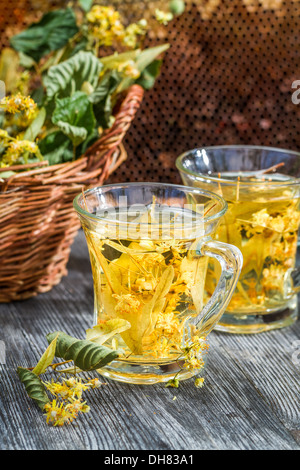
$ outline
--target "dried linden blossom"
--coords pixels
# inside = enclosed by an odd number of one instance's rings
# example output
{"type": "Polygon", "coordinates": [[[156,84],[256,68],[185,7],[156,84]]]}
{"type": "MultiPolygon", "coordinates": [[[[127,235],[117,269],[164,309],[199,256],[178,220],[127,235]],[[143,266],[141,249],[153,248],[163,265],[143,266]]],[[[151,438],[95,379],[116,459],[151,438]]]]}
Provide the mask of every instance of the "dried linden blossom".
{"type": "Polygon", "coordinates": [[[77,418],[80,413],[86,413],[90,411],[90,408],[82,398],[82,393],[91,388],[96,388],[101,385],[100,380],[96,378],[83,383],[81,379],[73,378],[66,379],[61,382],[52,381],[43,383],[48,391],[55,397],[51,402],[46,404],[44,410],[45,410],[46,422],[54,426],[62,426],[66,424],[70,424],[73,420],[77,418]]]}
{"type": "MultiPolygon", "coordinates": [[[[23,158],[26,164],[28,160],[28,156],[32,155],[36,156],[39,160],[43,159],[37,144],[34,142],[24,139],[24,141],[19,135],[15,138],[9,135],[9,134],[6,130],[0,129],[0,142],[5,150],[1,159],[0,167],[7,167],[15,164],[23,158]]],[[[8,114],[17,115],[21,112],[19,120],[25,119],[27,123],[34,118],[37,108],[36,103],[28,96],[24,96],[20,93],[16,94],[16,95],[5,97],[0,100],[0,108],[4,109],[8,114]]]]}
{"type": "Polygon", "coordinates": [[[156,9],[155,12],[155,17],[158,22],[164,25],[167,25],[173,18],[173,14],[170,12],[165,12],[159,9],[156,9]]]}
{"type": "MultiPolygon", "coordinates": [[[[294,266],[297,248],[298,230],[300,223],[299,199],[290,191],[285,190],[269,201],[259,200],[248,201],[241,204],[228,199],[229,208],[223,224],[217,231],[217,236],[219,240],[239,247],[243,254],[243,266],[237,287],[232,297],[228,309],[232,311],[236,310],[251,311],[258,308],[273,308],[275,304],[281,301],[284,297],[285,278],[287,270],[294,266]]],[[[208,272],[206,287],[210,296],[213,292],[216,279],[214,266],[210,265],[208,272]]]]}
{"type": "MultiPolygon", "coordinates": [[[[194,371],[200,371],[204,366],[204,362],[202,356],[209,348],[208,344],[205,337],[200,337],[196,335],[193,337],[190,345],[183,348],[182,355],[177,360],[184,359],[184,363],[182,369],[178,371],[176,375],[166,383],[166,387],[171,387],[178,388],[180,383],[180,374],[187,370],[194,371]]],[[[197,388],[201,388],[204,384],[204,378],[196,378],[194,383],[197,388]]]]}
{"type": "Polygon", "coordinates": [[[96,39],[98,46],[111,46],[115,43],[121,44],[131,49],[135,49],[137,47],[139,38],[144,37],[148,29],[148,25],[146,19],[141,19],[138,23],[133,23],[126,27],[122,23],[120,13],[110,6],[106,6],[94,5],[91,10],[87,14],[87,18],[92,36],[96,39]]]}
{"type": "Polygon", "coordinates": [[[28,96],[24,96],[20,93],[13,96],[4,97],[0,101],[0,108],[3,108],[7,112],[13,114],[24,112],[27,117],[33,116],[36,110],[37,106],[33,99],[28,96]]]}
{"type": "Polygon", "coordinates": [[[28,155],[34,155],[41,160],[43,159],[37,144],[31,141],[25,140],[21,140],[17,138],[10,137],[6,131],[2,131],[0,134],[0,142],[5,148],[5,152],[2,157],[1,162],[2,167],[10,166],[16,163],[23,157],[25,162],[27,161],[28,155]]]}

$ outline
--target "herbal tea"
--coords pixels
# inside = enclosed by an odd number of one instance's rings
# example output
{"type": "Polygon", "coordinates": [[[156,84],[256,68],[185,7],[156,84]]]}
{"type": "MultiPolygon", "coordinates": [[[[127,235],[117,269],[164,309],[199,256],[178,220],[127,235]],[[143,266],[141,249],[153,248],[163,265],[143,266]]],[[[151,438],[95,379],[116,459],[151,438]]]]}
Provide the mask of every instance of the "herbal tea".
{"type": "MultiPolygon", "coordinates": [[[[298,230],[300,221],[299,198],[298,192],[283,185],[287,182],[291,182],[292,178],[277,174],[256,176],[250,173],[222,173],[222,178],[228,180],[232,179],[236,181],[235,185],[220,185],[219,190],[228,204],[228,210],[216,233],[216,239],[239,247],[243,254],[243,266],[236,290],[228,307],[227,312],[236,314],[267,313],[277,310],[286,304],[285,289],[285,277],[288,270],[294,267],[297,247],[298,230]],[[278,188],[273,184],[277,182],[278,188]]],[[[211,262],[208,270],[207,287],[208,293],[212,294],[218,275],[218,266],[211,262]]]]}
{"type": "MultiPolygon", "coordinates": [[[[89,190],[75,198],[74,205],[85,233],[90,255],[94,287],[94,298],[95,324],[87,333],[87,338],[117,351],[118,358],[100,370],[100,374],[122,382],[144,384],[163,382],[176,387],[179,381],[197,375],[204,365],[203,356],[207,349],[206,336],[216,325],[226,308],[235,289],[242,263],[241,253],[238,249],[212,239],[220,218],[226,212],[226,202],[220,197],[207,191],[179,186],[156,183],[127,183],[122,185],[109,185],[89,190]],[[221,264],[221,278],[208,304],[204,305],[204,292],[208,258],[216,258],[221,264]]],[[[197,387],[202,384],[204,378],[197,378],[197,387]]]]}
{"type": "MultiPolygon", "coordinates": [[[[202,310],[203,304],[204,287],[207,265],[207,258],[196,256],[196,239],[190,240],[170,238],[162,231],[159,221],[166,220],[166,210],[162,211],[151,208],[148,213],[144,213],[135,226],[130,212],[125,215],[131,226],[131,233],[140,233],[140,222],[145,223],[148,218],[152,223],[146,226],[151,228],[154,238],[148,239],[109,238],[95,232],[85,230],[90,253],[93,275],[95,281],[95,301],[98,325],[103,324],[110,320],[121,319],[127,322],[122,324],[125,330],[120,332],[110,343],[111,347],[123,349],[123,360],[138,360],[139,356],[143,362],[166,362],[177,358],[182,352],[182,346],[185,342],[184,337],[193,343],[199,340],[196,331],[187,330],[188,319],[196,315],[202,310]]],[[[167,210],[171,223],[169,227],[172,233],[182,227],[182,216],[187,220],[190,215],[177,211],[171,213],[167,210]]],[[[124,220],[124,214],[114,213],[116,220],[124,220]]]]}
{"type": "MultiPolygon", "coordinates": [[[[296,267],[297,238],[300,219],[299,199],[300,195],[300,152],[261,146],[241,145],[226,145],[191,149],[179,156],[175,162],[185,185],[211,191],[225,199],[229,208],[221,220],[215,235],[216,240],[234,245],[240,249],[243,255],[243,268],[234,294],[216,329],[231,333],[257,333],[287,326],[295,322],[298,315],[297,293],[300,292],[300,267],[296,267]]],[[[219,266],[212,260],[208,266],[206,290],[209,299],[219,278],[219,266]]]]}

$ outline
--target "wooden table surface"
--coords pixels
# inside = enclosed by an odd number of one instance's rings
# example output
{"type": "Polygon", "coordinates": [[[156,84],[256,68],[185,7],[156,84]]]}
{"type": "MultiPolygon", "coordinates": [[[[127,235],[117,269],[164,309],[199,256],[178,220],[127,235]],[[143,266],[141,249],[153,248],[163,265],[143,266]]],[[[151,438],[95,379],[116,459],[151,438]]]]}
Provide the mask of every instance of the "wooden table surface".
{"type": "Polygon", "coordinates": [[[168,388],[161,384],[147,386],[131,385],[105,380],[106,385],[90,392],[86,398],[91,408],[90,412],[81,416],[70,425],[58,428],[47,425],[43,414],[28,397],[16,373],[17,366],[29,367],[35,365],[48,345],[46,338],[46,333],[61,330],[79,338],[84,338],[86,329],[92,327],[93,291],[89,260],[84,235],[80,231],[73,245],[68,267],[68,276],[49,292],[25,301],[0,305],[0,344],[2,348],[0,402],[0,450],[113,450],[118,451],[149,450],[165,452],[177,450],[186,451],[225,449],[230,450],[300,450],[299,393],[300,361],[300,321],[285,329],[256,335],[227,335],[213,331],[209,336],[210,349],[207,359],[204,388],[195,388],[193,379],[181,383],[180,389],[168,388]]]}

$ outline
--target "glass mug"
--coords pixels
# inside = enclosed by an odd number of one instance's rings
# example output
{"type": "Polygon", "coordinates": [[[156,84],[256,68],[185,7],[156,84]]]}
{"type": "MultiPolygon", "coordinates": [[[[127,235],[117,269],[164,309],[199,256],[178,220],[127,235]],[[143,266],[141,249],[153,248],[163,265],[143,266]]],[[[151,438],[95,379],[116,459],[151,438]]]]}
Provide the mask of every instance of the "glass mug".
{"type": "Polygon", "coordinates": [[[74,205],[84,230],[89,251],[94,285],[94,325],[108,326],[117,322],[121,325],[119,332],[104,344],[121,352],[119,358],[99,371],[103,376],[129,383],[148,384],[168,381],[180,372],[180,379],[186,379],[198,373],[197,367],[183,368],[182,353],[195,337],[201,340],[213,329],[228,304],[237,282],[242,263],[241,252],[235,247],[212,240],[218,225],[227,208],[227,204],[220,196],[198,189],[159,183],[130,183],[103,186],[86,191],[75,198],[74,205]],[[204,287],[208,257],[216,259],[220,264],[220,279],[209,302],[204,307],[204,287]]]}
{"type": "MultiPolygon", "coordinates": [[[[176,164],[184,184],[213,192],[222,196],[228,204],[228,209],[215,234],[215,239],[223,242],[232,244],[239,248],[243,255],[243,268],[235,291],[225,313],[217,326],[217,330],[234,333],[255,333],[291,325],[297,318],[297,294],[300,285],[299,270],[295,268],[300,211],[299,203],[300,191],[300,154],[292,151],[258,146],[221,146],[194,149],[186,152],[177,158],[176,164]]],[[[219,277],[219,268],[213,260],[209,265],[207,273],[206,292],[210,296],[219,277]]]]}

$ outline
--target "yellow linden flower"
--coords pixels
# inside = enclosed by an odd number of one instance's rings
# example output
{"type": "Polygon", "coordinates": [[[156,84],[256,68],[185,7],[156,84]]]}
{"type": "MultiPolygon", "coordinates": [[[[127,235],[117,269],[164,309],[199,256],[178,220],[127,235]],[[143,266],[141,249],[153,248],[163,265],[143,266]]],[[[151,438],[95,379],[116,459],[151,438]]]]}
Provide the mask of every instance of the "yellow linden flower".
{"type": "Polygon", "coordinates": [[[265,208],[253,214],[252,219],[254,224],[261,226],[266,227],[269,221],[270,217],[270,216],[268,213],[266,208],[265,208]]]}
{"type": "Polygon", "coordinates": [[[36,110],[37,104],[28,96],[24,96],[19,92],[17,95],[5,97],[0,100],[0,107],[4,108],[6,112],[14,114],[20,112],[24,111],[28,117],[32,116],[36,110]]]}
{"type": "Polygon", "coordinates": [[[81,397],[83,391],[88,389],[89,388],[88,384],[82,383],[82,380],[78,378],[79,379],[74,378],[70,378],[70,379],[65,380],[66,385],[68,386],[73,396],[81,397]]]}
{"type": "Polygon", "coordinates": [[[69,396],[72,396],[72,391],[71,393],[70,388],[64,381],[63,383],[55,382],[53,380],[50,382],[44,382],[44,384],[49,391],[55,396],[60,395],[60,396],[65,398],[69,396]]]}
{"type": "Polygon", "coordinates": [[[156,328],[163,330],[163,334],[168,335],[172,334],[175,332],[177,333],[179,329],[180,325],[179,321],[176,317],[173,312],[172,313],[164,314],[159,314],[156,326],[156,328]]]}
{"type": "Polygon", "coordinates": [[[164,256],[159,253],[149,253],[145,255],[137,255],[137,259],[139,259],[140,263],[144,266],[146,270],[151,269],[151,267],[158,267],[156,266],[164,262],[164,256]]]}
{"type": "Polygon", "coordinates": [[[106,7],[107,6],[94,5],[87,15],[87,19],[89,23],[91,32],[98,42],[99,45],[110,46],[115,42],[121,43],[126,46],[132,49],[136,48],[139,36],[145,35],[148,27],[147,21],[143,19],[136,23],[131,24],[125,28],[121,21],[120,13],[110,6],[106,7]]]}
{"type": "Polygon", "coordinates": [[[128,26],[125,31],[125,35],[123,41],[124,45],[125,45],[130,48],[135,49],[137,45],[138,39],[139,36],[143,36],[146,34],[147,30],[147,21],[145,20],[141,20],[141,21],[137,23],[133,23],[128,26]]]}
{"type": "MultiPolygon", "coordinates": [[[[166,384],[166,387],[170,387],[177,388],[179,387],[179,381],[178,379],[174,377],[174,378],[169,380],[166,384]]],[[[174,400],[176,397],[173,398],[173,399],[174,400]]]]}
{"type": "Polygon", "coordinates": [[[93,388],[97,388],[101,386],[102,385],[103,385],[98,378],[93,378],[95,379],[90,379],[88,383],[85,385],[88,385],[92,387],[93,388]]]}
{"type": "Polygon", "coordinates": [[[16,163],[20,158],[22,156],[23,152],[22,146],[16,141],[14,142],[11,142],[7,148],[5,153],[2,158],[3,163],[8,165],[12,165],[16,163]]]}
{"type": "Polygon", "coordinates": [[[113,294],[113,297],[117,299],[118,301],[117,306],[116,304],[115,310],[117,314],[125,315],[133,312],[138,310],[140,306],[140,304],[139,300],[134,297],[133,295],[129,294],[125,294],[121,295],[113,294]]]}
{"type": "Polygon", "coordinates": [[[108,7],[99,5],[94,5],[91,9],[87,14],[86,16],[88,21],[92,23],[115,23],[119,21],[120,21],[120,16],[119,12],[114,9],[113,7],[109,6],[108,7]]]}
{"type": "Polygon", "coordinates": [[[293,207],[289,207],[284,215],[277,215],[273,216],[267,212],[267,209],[263,209],[257,213],[253,214],[252,219],[254,223],[263,227],[269,228],[277,232],[282,233],[286,231],[293,231],[298,230],[299,225],[300,221],[300,215],[298,211],[293,207]]]}
{"type": "Polygon", "coordinates": [[[300,213],[295,206],[293,206],[288,208],[286,213],[283,218],[283,219],[285,223],[285,230],[288,231],[297,231],[299,227],[300,221],[300,213]]]}
{"type": "Polygon", "coordinates": [[[282,266],[271,265],[269,268],[265,268],[262,273],[263,275],[262,284],[264,288],[268,290],[271,289],[275,289],[282,290],[283,288],[283,281],[285,274],[285,267],[283,270],[282,266]]]}
{"type": "Polygon", "coordinates": [[[120,64],[119,65],[117,69],[119,73],[120,72],[124,74],[124,75],[134,79],[139,77],[140,76],[140,72],[137,68],[135,63],[133,60],[129,60],[120,64]]]}
{"type": "Polygon", "coordinates": [[[189,355],[186,359],[185,364],[184,362],[184,367],[189,370],[193,370],[200,369],[204,366],[204,363],[202,359],[192,355],[189,355]]]}
{"type": "Polygon", "coordinates": [[[157,283],[157,281],[153,278],[146,279],[145,277],[141,277],[136,280],[135,284],[140,292],[144,290],[148,291],[152,291],[156,287],[157,283]]]}
{"type": "Polygon", "coordinates": [[[76,418],[79,412],[84,413],[88,412],[90,411],[90,407],[85,403],[87,402],[83,402],[79,399],[70,399],[70,403],[65,406],[66,411],[69,412],[73,419],[76,418]]]}
{"type": "Polygon", "coordinates": [[[20,141],[20,142],[22,145],[23,151],[27,151],[33,154],[36,154],[38,152],[38,148],[37,144],[31,141],[25,140],[20,141]]]}
{"type": "Polygon", "coordinates": [[[46,416],[46,420],[47,424],[52,424],[55,426],[62,426],[67,423],[71,422],[74,418],[71,413],[67,410],[65,408],[64,403],[58,403],[55,399],[50,403],[52,404],[46,404],[45,406],[46,416]]]}
{"type": "Polygon", "coordinates": [[[269,222],[269,227],[276,231],[281,233],[283,232],[285,228],[285,224],[283,218],[279,216],[279,217],[272,218],[269,222]]]}
{"type": "Polygon", "coordinates": [[[52,382],[45,382],[44,384],[49,391],[55,396],[59,396],[65,399],[68,398],[78,397],[79,399],[81,396],[83,391],[87,390],[89,388],[89,384],[82,383],[82,379],[77,379],[72,377],[72,378],[64,380],[63,382],[54,382],[52,379],[52,382]]]}
{"type": "Polygon", "coordinates": [[[173,14],[170,12],[165,12],[161,10],[157,9],[155,11],[155,17],[158,22],[164,25],[167,25],[173,18],[173,14]]]}
{"type": "Polygon", "coordinates": [[[83,383],[81,379],[72,377],[61,382],[55,382],[53,381],[44,383],[48,391],[56,397],[52,402],[46,404],[44,408],[46,417],[46,422],[55,426],[62,426],[71,422],[76,419],[79,413],[85,413],[90,411],[90,407],[82,399],[82,392],[90,388],[98,387],[100,383],[98,379],[91,379],[90,382],[83,383]]]}
{"type": "Polygon", "coordinates": [[[23,155],[27,153],[35,155],[40,159],[42,159],[39,149],[36,143],[26,140],[20,140],[11,138],[6,148],[6,150],[2,158],[2,162],[5,164],[12,165],[16,163],[23,155]]]}
{"type": "Polygon", "coordinates": [[[197,388],[199,388],[203,387],[204,383],[204,378],[197,378],[194,383],[197,388]]]}
{"type": "Polygon", "coordinates": [[[113,44],[114,41],[122,41],[124,36],[124,27],[121,22],[119,13],[113,7],[109,7],[94,5],[90,11],[87,15],[87,20],[91,25],[92,29],[91,30],[94,37],[99,41],[99,45],[109,46],[113,44]]]}
{"type": "Polygon", "coordinates": [[[2,129],[0,129],[0,138],[5,139],[9,137],[9,135],[7,131],[2,129]]]}

